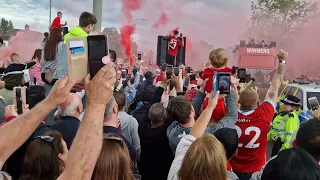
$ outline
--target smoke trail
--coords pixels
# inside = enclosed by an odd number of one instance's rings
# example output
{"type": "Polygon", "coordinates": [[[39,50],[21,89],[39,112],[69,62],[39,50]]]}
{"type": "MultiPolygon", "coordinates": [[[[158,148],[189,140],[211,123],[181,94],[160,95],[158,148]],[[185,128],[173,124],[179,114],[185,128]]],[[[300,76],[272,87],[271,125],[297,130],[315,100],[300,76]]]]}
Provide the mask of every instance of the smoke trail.
{"type": "Polygon", "coordinates": [[[132,53],[132,43],[133,45],[132,38],[131,38],[135,30],[135,28],[132,21],[133,21],[132,12],[137,10],[141,9],[144,2],[144,0],[123,0],[122,7],[122,11],[125,19],[125,23],[120,30],[121,34],[120,36],[121,36],[120,42],[123,48],[125,55],[129,60],[131,68],[134,64],[134,61],[132,53]]]}
{"type": "Polygon", "coordinates": [[[167,16],[167,14],[166,14],[163,12],[162,12],[158,21],[154,24],[153,25],[152,27],[157,29],[158,28],[162,25],[166,25],[167,24],[169,20],[167,16]]]}

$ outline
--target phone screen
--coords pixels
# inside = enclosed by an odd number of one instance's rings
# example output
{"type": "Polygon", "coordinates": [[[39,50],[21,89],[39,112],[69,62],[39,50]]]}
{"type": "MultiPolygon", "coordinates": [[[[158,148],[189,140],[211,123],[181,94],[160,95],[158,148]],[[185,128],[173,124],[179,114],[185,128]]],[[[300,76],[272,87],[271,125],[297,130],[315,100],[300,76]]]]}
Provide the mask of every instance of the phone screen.
{"type": "Polygon", "coordinates": [[[246,69],[238,69],[238,79],[241,79],[239,80],[244,79],[245,79],[246,71],[246,69]]]}
{"type": "Polygon", "coordinates": [[[107,37],[103,35],[99,35],[95,36],[88,36],[88,59],[89,61],[90,75],[92,79],[94,76],[104,65],[102,61],[102,58],[107,55],[108,55],[108,46],[107,37]]]}
{"type": "Polygon", "coordinates": [[[220,92],[220,94],[229,94],[230,92],[231,78],[230,80],[231,74],[229,73],[219,73],[218,76],[218,89],[220,92]]]}
{"type": "Polygon", "coordinates": [[[166,74],[168,79],[171,78],[172,74],[173,74],[173,66],[171,65],[167,65],[166,74]]]}
{"type": "Polygon", "coordinates": [[[140,61],[142,59],[142,55],[140,54],[138,54],[138,60],[140,61]]]}
{"type": "Polygon", "coordinates": [[[127,71],[126,70],[122,70],[121,73],[122,79],[125,79],[127,76],[127,71]]]}
{"type": "Polygon", "coordinates": [[[312,111],[314,111],[318,110],[319,106],[319,103],[316,97],[311,97],[313,98],[309,98],[308,101],[312,111]]]}
{"type": "Polygon", "coordinates": [[[186,73],[190,73],[191,71],[191,67],[187,67],[186,71],[188,72],[186,73]]]}
{"type": "Polygon", "coordinates": [[[23,114],[23,108],[22,95],[21,90],[22,89],[18,88],[16,90],[16,97],[17,111],[18,114],[23,114]]]}
{"type": "Polygon", "coordinates": [[[175,67],[174,70],[175,77],[176,76],[180,75],[179,74],[179,67],[175,67]]]}

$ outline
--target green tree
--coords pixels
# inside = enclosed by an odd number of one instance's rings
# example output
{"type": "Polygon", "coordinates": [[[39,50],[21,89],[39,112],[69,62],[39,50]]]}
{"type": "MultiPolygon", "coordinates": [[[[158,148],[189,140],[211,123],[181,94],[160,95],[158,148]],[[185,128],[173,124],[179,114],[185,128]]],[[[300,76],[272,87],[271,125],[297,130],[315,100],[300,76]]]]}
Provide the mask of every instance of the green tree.
{"type": "Polygon", "coordinates": [[[309,21],[314,16],[317,11],[318,5],[316,2],[309,2],[305,0],[257,0],[256,2],[252,2],[251,7],[252,13],[251,20],[251,24],[249,28],[249,32],[255,37],[271,40],[282,39],[286,39],[294,36],[297,31],[299,31],[300,27],[309,21]]]}
{"type": "Polygon", "coordinates": [[[0,34],[4,34],[13,29],[14,29],[14,27],[12,22],[10,19],[9,21],[4,18],[2,18],[0,22],[0,34]]]}

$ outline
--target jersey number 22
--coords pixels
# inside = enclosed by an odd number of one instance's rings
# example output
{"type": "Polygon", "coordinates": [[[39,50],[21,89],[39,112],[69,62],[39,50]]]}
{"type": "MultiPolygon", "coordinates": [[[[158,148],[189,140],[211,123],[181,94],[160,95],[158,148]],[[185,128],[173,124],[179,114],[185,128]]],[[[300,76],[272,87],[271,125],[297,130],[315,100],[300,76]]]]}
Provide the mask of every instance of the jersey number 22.
{"type": "MultiPolygon", "coordinates": [[[[260,145],[260,143],[256,143],[256,142],[258,139],[261,133],[261,131],[258,127],[252,126],[248,127],[247,127],[244,132],[245,134],[243,135],[251,135],[249,134],[253,131],[255,134],[254,136],[250,141],[245,147],[246,148],[258,148],[260,145]]],[[[241,131],[240,127],[235,125],[235,129],[237,130],[238,137],[240,138],[242,134],[242,129],[241,131]]],[[[239,142],[238,147],[243,147],[243,145],[244,144],[240,143],[239,142]]]]}

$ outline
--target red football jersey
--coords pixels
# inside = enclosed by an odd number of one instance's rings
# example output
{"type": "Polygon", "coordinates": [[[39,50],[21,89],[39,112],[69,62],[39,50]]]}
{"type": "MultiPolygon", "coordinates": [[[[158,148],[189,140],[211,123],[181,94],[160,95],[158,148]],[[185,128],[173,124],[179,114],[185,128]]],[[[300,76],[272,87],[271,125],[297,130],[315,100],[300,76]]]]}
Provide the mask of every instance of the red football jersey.
{"type": "Polygon", "coordinates": [[[169,36],[169,43],[168,54],[172,55],[173,56],[177,56],[178,54],[178,48],[183,46],[182,41],[178,38],[175,36],[169,36]]]}
{"type": "Polygon", "coordinates": [[[230,162],[234,172],[245,173],[253,173],[261,170],[262,166],[266,164],[267,140],[267,136],[270,126],[270,122],[272,121],[275,111],[275,107],[268,101],[264,101],[256,110],[247,112],[238,112],[238,120],[235,125],[235,129],[237,130],[239,138],[238,150],[238,154],[232,158],[230,162]]]}
{"type": "Polygon", "coordinates": [[[204,70],[203,75],[202,73],[201,79],[204,80],[208,78],[209,79],[206,84],[205,91],[205,92],[210,93],[211,93],[212,89],[213,82],[211,81],[213,81],[213,77],[216,72],[227,72],[231,73],[232,76],[232,69],[231,69],[227,67],[226,67],[222,69],[220,69],[208,68],[204,70]]]}

